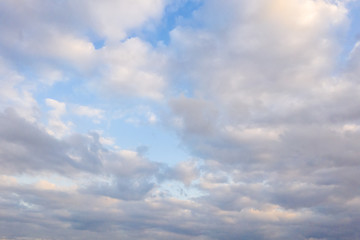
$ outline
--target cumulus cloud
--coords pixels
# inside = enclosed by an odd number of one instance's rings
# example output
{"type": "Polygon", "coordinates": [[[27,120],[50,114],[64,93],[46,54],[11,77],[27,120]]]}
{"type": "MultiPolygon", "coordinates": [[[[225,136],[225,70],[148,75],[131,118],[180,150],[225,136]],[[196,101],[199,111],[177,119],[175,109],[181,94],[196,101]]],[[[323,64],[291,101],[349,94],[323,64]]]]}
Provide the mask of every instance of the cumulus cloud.
{"type": "Polygon", "coordinates": [[[25,68],[32,73],[33,79],[50,85],[62,80],[66,80],[75,76],[88,79],[98,75],[95,90],[99,86],[109,86],[112,93],[147,97],[157,99],[161,98],[163,88],[165,84],[158,71],[161,60],[145,43],[138,39],[127,40],[130,31],[139,27],[149,21],[159,21],[166,3],[162,0],[140,1],[82,1],[75,3],[68,1],[47,3],[41,0],[30,2],[22,1],[18,4],[11,1],[2,1],[0,8],[1,14],[8,24],[1,24],[0,29],[3,33],[0,39],[0,48],[3,56],[19,69],[25,68]],[[96,50],[95,46],[98,41],[103,41],[106,47],[96,50]]]}
{"type": "Polygon", "coordinates": [[[102,77],[93,83],[104,87],[102,89],[115,95],[119,94],[127,96],[134,96],[148,98],[158,100],[162,98],[166,83],[162,74],[163,74],[165,65],[165,58],[161,53],[154,51],[150,45],[137,38],[130,38],[123,43],[107,46],[99,51],[100,64],[99,73],[97,73],[102,77]]]}
{"type": "Polygon", "coordinates": [[[72,123],[70,122],[64,123],[61,119],[62,116],[67,113],[66,104],[53,99],[47,98],[45,101],[46,105],[52,108],[48,113],[49,117],[48,118],[48,133],[55,136],[61,137],[68,133],[69,133],[72,123]]]}
{"type": "MultiPolygon", "coordinates": [[[[226,211],[230,211],[265,220],[271,225],[252,235],[241,235],[251,239],[285,239],[289,237],[299,239],[315,237],[322,231],[318,223],[334,224],[327,218],[334,215],[345,216],[347,211],[335,199],[344,202],[357,197],[349,192],[358,184],[344,185],[339,182],[352,181],[351,166],[358,166],[357,155],[357,110],[350,99],[357,99],[358,83],[347,74],[356,70],[356,47],[352,50],[349,69],[337,76],[334,70],[339,56],[341,35],[348,24],[347,11],[342,2],[316,1],[227,1],[220,5],[210,0],[193,16],[200,26],[196,28],[186,25],[175,28],[171,34],[174,64],[183,68],[194,88],[190,96],[175,98],[169,102],[174,115],[172,123],[188,148],[193,154],[205,160],[198,186],[208,193],[204,201],[226,211]],[[300,217],[297,221],[302,222],[306,219],[312,219],[314,227],[302,225],[302,230],[291,229],[282,235],[276,232],[270,216],[275,217],[278,213],[300,217]],[[339,183],[335,183],[325,177],[327,171],[337,171],[339,183]],[[338,197],[339,191],[346,195],[342,200],[338,197]],[[267,210],[270,205],[275,210],[267,210]]],[[[335,239],[335,232],[322,235],[327,239],[335,239]]],[[[357,218],[351,218],[349,225],[357,224],[357,218]]],[[[351,239],[342,232],[338,237],[351,239]]],[[[278,222],[285,218],[278,217],[278,222]]]]}
{"type": "MultiPolygon", "coordinates": [[[[175,1],[171,7],[197,3],[197,10],[175,20],[166,46],[155,46],[133,33],[149,23],[159,21],[167,10],[165,1],[74,1],[48,2],[37,0],[19,3],[5,0],[0,3],[0,13],[8,24],[0,24],[0,84],[0,209],[0,239],[118,239],[185,239],[204,240],[225,239],[314,240],[357,239],[360,219],[359,164],[360,149],[359,94],[359,43],[352,46],[348,56],[342,57],[343,41],[351,24],[347,1],[303,0],[259,0],[194,1],[175,1]],[[143,122],[146,128],[157,126],[176,133],[183,147],[191,157],[176,163],[161,163],[149,158],[152,146],[129,149],[117,144],[117,138],[104,138],[102,130],[79,133],[70,122],[71,114],[92,118],[100,129],[108,112],[84,102],[85,98],[73,103],[56,100],[65,85],[72,89],[83,87],[99,98],[114,99],[130,104],[113,114],[137,127],[143,122]],[[49,96],[41,92],[53,85],[59,86],[49,96]],[[40,112],[38,102],[43,96],[47,109],[40,112]],[[71,83],[57,85],[65,79],[71,83]],[[155,112],[156,107],[164,112],[155,112]]],[[[121,133],[122,142],[141,139],[121,133]]]]}
{"type": "Polygon", "coordinates": [[[124,39],[127,35],[127,31],[133,28],[140,26],[145,22],[152,18],[157,19],[161,17],[163,9],[165,5],[165,1],[161,0],[157,0],[145,1],[141,0],[131,1],[119,1],[108,0],[104,1],[94,1],[90,3],[86,1],[81,2],[88,6],[89,12],[92,18],[90,20],[94,30],[102,37],[108,38],[109,41],[115,41],[124,39]]]}
{"type": "Polygon", "coordinates": [[[224,161],[236,158],[240,161],[252,161],[257,156],[270,157],[275,148],[279,148],[279,141],[284,132],[308,124],[345,124],[352,123],[349,114],[356,114],[355,106],[347,104],[346,108],[340,109],[339,102],[347,102],[346,96],[358,97],[349,88],[357,89],[357,84],[350,84],[348,79],[334,77],[332,70],[335,66],[340,47],[338,38],[343,28],[347,26],[347,10],[341,2],[334,3],[323,1],[257,1],[250,3],[243,1],[228,1],[220,6],[214,1],[210,1],[196,13],[195,18],[204,27],[196,28],[185,26],[175,28],[171,34],[176,66],[183,66],[194,85],[194,96],[177,98],[171,101],[171,107],[176,116],[175,125],[180,126],[180,132],[193,149],[204,156],[224,161]]]}
{"type": "Polygon", "coordinates": [[[6,109],[9,105],[16,107],[18,112],[21,116],[25,117],[30,121],[35,121],[39,116],[38,105],[32,94],[31,89],[31,85],[24,84],[25,80],[25,77],[16,71],[10,63],[0,56],[0,82],[2,87],[0,89],[0,109],[2,110],[6,109]]]}
{"type": "Polygon", "coordinates": [[[173,171],[170,172],[170,175],[176,179],[177,179],[186,184],[187,185],[191,184],[199,175],[198,168],[197,170],[196,162],[192,161],[186,161],[182,162],[177,165],[176,166],[173,171]]]}

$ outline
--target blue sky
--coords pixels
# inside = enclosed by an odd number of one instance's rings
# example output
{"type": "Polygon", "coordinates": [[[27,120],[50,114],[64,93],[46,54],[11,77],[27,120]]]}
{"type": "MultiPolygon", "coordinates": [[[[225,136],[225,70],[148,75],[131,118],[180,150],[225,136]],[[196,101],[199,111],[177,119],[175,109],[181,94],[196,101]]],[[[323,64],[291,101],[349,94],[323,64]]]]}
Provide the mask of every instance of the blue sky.
{"type": "Polygon", "coordinates": [[[3,0],[0,4],[0,197],[0,240],[71,239],[183,239],[206,240],[225,239],[314,240],[359,239],[360,200],[359,183],[360,149],[359,78],[360,61],[359,0],[328,1],[324,0],[205,0],[103,0],[51,1],[45,0],[21,1],[3,0]]]}

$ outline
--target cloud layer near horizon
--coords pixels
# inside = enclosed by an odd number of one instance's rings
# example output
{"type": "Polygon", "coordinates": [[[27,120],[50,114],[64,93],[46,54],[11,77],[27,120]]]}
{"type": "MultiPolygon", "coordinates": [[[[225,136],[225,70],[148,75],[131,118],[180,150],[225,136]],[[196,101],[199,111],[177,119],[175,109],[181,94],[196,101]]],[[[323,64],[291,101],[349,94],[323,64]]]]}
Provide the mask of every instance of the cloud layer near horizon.
{"type": "Polygon", "coordinates": [[[312,240],[359,239],[358,226],[360,222],[360,197],[358,176],[360,172],[359,69],[360,50],[354,27],[359,20],[351,12],[358,7],[357,1],[294,0],[218,1],[177,0],[169,1],[156,0],[82,1],[17,1],[5,0],[0,2],[0,11],[3,21],[0,25],[0,188],[0,239],[189,239],[200,240],[223,239],[276,239],[312,240]],[[174,147],[186,152],[189,157],[179,160],[178,152],[167,149],[174,134],[180,143],[174,147]]]}

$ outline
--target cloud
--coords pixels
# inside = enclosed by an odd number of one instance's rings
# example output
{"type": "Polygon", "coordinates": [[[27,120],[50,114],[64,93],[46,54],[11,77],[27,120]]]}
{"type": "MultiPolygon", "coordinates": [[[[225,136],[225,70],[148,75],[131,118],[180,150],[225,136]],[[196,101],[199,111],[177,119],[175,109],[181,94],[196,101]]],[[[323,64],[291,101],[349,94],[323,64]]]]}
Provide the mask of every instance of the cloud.
{"type": "Polygon", "coordinates": [[[2,110],[6,109],[10,105],[16,107],[18,112],[21,116],[25,117],[30,121],[36,121],[39,116],[39,110],[38,105],[32,94],[31,89],[31,85],[24,84],[26,78],[21,74],[14,70],[12,65],[7,61],[0,56],[0,72],[1,76],[0,78],[0,82],[2,86],[0,90],[0,109],[2,110]]]}
{"type": "Polygon", "coordinates": [[[93,108],[88,106],[82,106],[78,105],[80,106],[75,106],[74,111],[74,113],[81,116],[94,117],[99,118],[103,118],[103,115],[104,111],[100,109],[93,108]]]}
{"type": "Polygon", "coordinates": [[[70,132],[70,130],[72,123],[70,122],[64,123],[61,119],[62,116],[67,113],[66,104],[53,99],[47,98],[45,101],[46,105],[52,108],[53,109],[48,112],[49,117],[48,118],[48,133],[54,136],[62,137],[63,136],[70,132]]]}
{"type": "Polygon", "coordinates": [[[351,89],[357,89],[357,85],[349,83],[348,79],[334,77],[332,70],[335,66],[340,47],[339,38],[342,29],[348,25],[347,11],[343,4],[320,1],[278,1],[269,2],[259,1],[250,3],[243,1],[229,1],[220,5],[213,1],[209,1],[196,14],[194,18],[202,25],[197,29],[186,25],[175,28],[171,34],[171,45],[175,49],[173,63],[185,69],[185,75],[189,76],[193,83],[193,96],[176,98],[169,103],[175,115],[174,121],[184,141],[194,153],[206,158],[216,159],[221,162],[253,162],[271,160],[273,152],[282,147],[282,134],[293,129],[300,129],[308,124],[328,124],[333,127],[339,124],[352,124],[350,113],[356,115],[355,107],[350,104],[340,110],[341,102],[349,102],[346,96],[357,98],[351,89]]]}
{"type": "Polygon", "coordinates": [[[359,100],[358,68],[359,44],[355,44],[347,57],[342,57],[343,40],[351,26],[346,1],[304,0],[204,1],[194,10],[174,20],[175,27],[171,31],[168,45],[152,45],[138,35],[149,22],[165,21],[162,16],[173,3],[188,7],[195,2],[181,1],[166,3],[160,0],[144,1],[78,1],[45,2],[38,0],[19,3],[4,0],[0,4],[0,13],[9,24],[0,24],[0,76],[0,193],[0,239],[118,239],[185,239],[204,240],[225,239],[314,240],[357,239],[360,219],[359,152],[360,129],[358,104],[359,100]],[[176,133],[189,158],[176,163],[160,163],[150,158],[153,144],[160,149],[166,146],[163,141],[136,148],[144,135],[130,136],[122,133],[105,138],[114,128],[79,133],[71,122],[73,115],[88,117],[99,123],[98,129],[113,110],[126,122],[145,124],[144,128],[162,127],[170,134],[176,133]],[[118,137],[124,146],[135,138],[137,145],[132,149],[117,145],[118,137]],[[73,96],[81,87],[87,93],[81,96],[73,96]],[[55,100],[64,93],[66,102],[55,100]],[[84,100],[91,97],[93,105],[84,100]],[[102,110],[93,106],[106,106],[102,110]]]}
{"type": "Polygon", "coordinates": [[[108,38],[109,41],[117,41],[126,38],[128,30],[135,28],[143,24],[150,19],[158,19],[162,16],[162,11],[165,5],[165,1],[161,0],[157,0],[145,1],[141,0],[131,1],[119,1],[108,0],[104,1],[94,1],[90,3],[82,1],[87,5],[92,18],[90,18],[91,26],[92,24],[94,30],[102,37],[108,38]]]}
{"type": "Polygon", "coordinates": [[[40,0],[36,0],[29,3],[24,1],[20,4],[9,1],[2,1],[0,11],[9,24],[1,24],[0,29],[3,33],[0,39],[0,47],[3,57],[15,66],[15,70],[26,68],[34,83],[51,85],[59,81],[75,78],[80,79],[93,79],[97,74],[96,89],[101,86],[114,94],[121,94],[133,96],[140,96],[153,99],[160,99],[163,95],[162,91],[165,85],[163,78],[158,71],[163,61],[158,53],[152,51],[150,46],[138,39],[128,39],[131,31],[150,21],[159,21],[166,3],[162,0],[140,1],[81,1],[77,3],[70,1],[64,1],[60,3],[45,3],[40,0]],[[94,44],[99,41],[104,41],[106,47],[96,50],[94,44]]]}
{"type": "Polygon", "coordinates": [[[113,116],[116,119],[123,119],[125,122],[130,123],[136,125],[144,125],[155,124],[159,121],[158,117],[154,112],[150,105],[138,105],[131,108],[127,108],[119,110],[116,111],[113,116]]]}
{"type": "Polygon", "coordinates": [[[57,139],[47,133],[43,128],[36,124],[31,123],[20,117],[17,114],[13,109],[8,109],[0,115],[1,123],[1,135],[2,149],[1,151],[2,173],[15,174],[40,172],[45,171],[55,172],[66,175],[74,172],[83,168],[87,171],[98,171],[91,167],[100,163],[95,152],[87,149],[88,140],[86,137],[71,135],[68,139],[64,140],[57,139]],[[77,161],[70,156],[78,153],[79,159],[77,161]],[[75,145],[77,145],[73,151],[75,145]]]}
{"type": "Polygon", "coordinates": [[[197,12],[196,18],[204,27],[197,29],[186,26],[175,28],[171,34],[174,47],[175,63],[187,70],[184,74],[193,79],[197,92],[229,106],[236,107],[237,114],[243,117],[247,115],[250,109],[271,108],[267,104],[271,104],[272,108],[280,107],[288,102],[296,102],[302,99],[301,95],[308,90],[308,86],[317,82],[328,74],[334,66],[339,47],[334,33],[347,26],[346,10],[341,4],[337,5],[320,1],[274,1],[270,2],[258,1],[250,4],[243,1],[229,1],[219,6],[215,1],[211,1],[197,12]],[[282,101],[286,96],[288,101],[282,101]]]}
{"type": "MultiPolygon", "coordinates": [[[[327,218],[335,215],[341,218],[348,212],[338,203],[357,197],[351,194],[356,187],[349,169],[356,165],[358,129],[345,126],[356,126],[358,112],[350,99],[357,99],[358,84],[346,73],[337,76],[334,72],[340,52],[341,35],[348,24],[347,11],[342,2],[314,1],[227,1],[221,5],[213,1],[207,2],[193,15],[198,24],[194,27],[185,24],[174,29],[171,33],[171,42],[174,65],[183,69],[193,88],[191,94],[174,98],[169,103],[174,114],[172,122],[184,144],[192,154],[205,160],[201,166],[198,187],[207,193],[203,201],[222,210],[261,221],[267,219],[263,229],[248,235],[242,228],[240,235],[248,239],[281,239],[289,238],[300,239],[323,236],[327,239],[352,238],[341,233],[325,234],[318,224],[322,222],[329,226],[337,225],[327,218]],[[276,232],[277,224],[287,218],[275,217],[279,213],[295,217],[302,227],[297,230],[290,227],[282,235],[276,232]],[[336,170],[340,182],[334,183],[325,174],[336,170]],[[303,225],[305,219],[311,221],[314,225],[303,225]],[[270,205],[277,210],[267,210],[270,205]],[[353,184],[342,184],[346,180],[353,184]],[[344,198],[340,201],[339,191],[344,198]]],[[[350,225],[355,224],[358,218],[352,218],[350,225]]],[[[354,49],[351,59],[355,58],[356,54],[354,49]]],[[[357,71],[353,64],[350,69],[357,71]]]]}
{"type": "Polygon", "coordinates": [[[104,117],[104,110],[90,107],[89,106],[75,105],[72,110],[75,115],[83,116],[88,117],[94,119],[93,121],[96,123],[100,123],[101,119],[105,118],[104,117]]]}
{"type": "Polygon", "coordinates": [[[199,175],[199,171],[196,165],[197,163],[194,161],[184,161],[179,163],[167,173],[169,178],[177,180],[184,183],[185,185],[189,186],[193,181],[197,179],[199,175]]]}
{"type": "Polygon", "coordinates": [[[105,88],[104,90],[113,94],[119,94],[127,96],[138,96],[158,100],[162,98],[166,84],[162,73],[165,63],[165,58],[159,53],[153,50],[151,46],[137,38],[131,38],[122,43],[108,46],[99,52],[101,58],[99,71],[101,83],[105,88]]]}
{"type": "Polygon", "coordinates": [[[85,192],[91,193],[96,195],[107,196],[113,198],[125,200],[127,201],[132,200],[141,200],[154,188],[154,184],[147,179],[136,179],[120,178],[121,177],[110,180],[110,183],[98,183],[87,187],[85,192]]]}

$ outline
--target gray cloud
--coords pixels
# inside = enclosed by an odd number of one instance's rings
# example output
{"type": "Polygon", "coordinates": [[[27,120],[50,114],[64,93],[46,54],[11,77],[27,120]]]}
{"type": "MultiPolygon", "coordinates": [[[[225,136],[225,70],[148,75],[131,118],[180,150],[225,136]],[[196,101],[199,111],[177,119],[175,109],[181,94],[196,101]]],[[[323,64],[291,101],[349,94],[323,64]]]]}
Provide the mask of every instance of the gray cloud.
{"type": "Polygon", "coordinates": [[[14,110],[10,109],[0,115],[1,127],[1,155],[2,173],[16,173],[31,172],[50,169],[56,171],[66,174],[67,169],[72,169],[76,168],[76,163],[69,158],[65,153],[68,148],[67,144],[57,140],[48,135],[46,132],[41,130],[37,127],[18,116],[14,110]]]}
{"type": "MultiPolygon", "coordinates": [[[[128,30],[141,25],[149,18],[160,17],[163,1],[152,1],[156,6],[138,0],[134,6],[127,1],[117,1],[117,6],[125,15],[118,14],[108,0],[100,7],[99,2],[85,4],[80,13],[76,2],[46,3],[39,1],[21,5],[8,1],[0,2],[0,11],[11,24],[1,25],[0,49],[4,58],[19,66],[30,63],[36,55],[39,66],[48,60],[54,69],[60,62],[86,73],[93,59],[105,59],[105,82],[123,91],[160,100],[166,84],[173,84],[185,77],[192,89],[174,89],[183,93],[166,98],[171,113],[160,119],[175,131],[193,158],[171,167],[151,161],[145,157],[144,150],[108,149],[101,144],[100,134],[93,132],[87,134],[73,133],[57,138],[47,133],[45,127],[34,118],[27,120],[15,110],[10,108],[0,114],[0,239],[178,239],[211,240],[219,239],[320,240],[359,239],[358,226],[360,222],[359,153],[360,128],[358,104],[358,47],[353,48],[346,68],[335,74],[341,47],[340,43],[349,21],[346,8],[341,1],[283,0],[236,1],[230,0],[221,2],[210,0],[203,3],[188,22],[184,21],[171,32],[169,46],[163,47],[162,52],[136,38],[115,43],[126,36],[128,30]],[[178,189],[163,189],[164,185],[171,181],[180,188],[193,188],[202,193],[179,197],[174,193],[178,189]],[[108,49],[95,50],[86,32],[92,30],[96,39],[108,38],[108,49]],[[167,67],[170,72],[180,74],[167,82],[162,71],[167,67]],[[31,176],[35,182],[24,183],[21,179],[31,176]],[[18,48],[9,47],[15,38],[18,48]],[[151,79],[142,85],[143,75],[151,79]],[[133,56],[132,62],[122,56],[133,56]],[[109,17],[116,15],[113,23],[109,17]],[[54,177],[64,178],[63,182],[54,177]]],[[[2,66],[1,73],[8,73],[10,83],[6,88],[8,92],[25,79],[2,66]]]]}
{"type": "Polygon", "coordinates": [[[126,150],[118,152],[110,151],[103,147],[100,141],[100,136],[94,132],[87,134],[71,134],[62,139],[58,139],[48,134],[43,127],[28,121],[20,117],[14,109],[9,108],[4,112],[0,114],[0,132],[2,173],[7,174],[35,173],[40,172],[52,172],[70,176],[77,173],[107,173],[120,176],[133,176],[135,177],[155,173],[159,167],[157,164],[149,162],[135,152],[126,150]]]}
{"type": "Polygon", "coordinates": [[[254,235],[249,235],[246,239],[335,239],[339,238],[350,239],[357,235],[353,229],[348,232],[340,230],[346,221],[353,227],[359,220],[356,216],[346,218],[350,211],[359,212],[343,203],[357,201],[358,197],[357,185],[355,178],[358,167],[358,111],[356,105],[358,84],[347,73],[355,70],[356,49],[352,53],[349,69],[337,76],[331,69],[335,68],[340,46],[341,29],[347,26],[346,11],[342,4],[308,1],[308,9],[298,1],[284,1],[262,2],[228,1],[220,6],[213,1],[209,1],[194,17],[203,26],[195,29],[188,26],[177,27],[172,33],[172,43],[177,51],[173,52],[176,66],[181,66],[194,85],[193,96],[176,98],[170,105],[175,116],[173,123],[184,143],[193,154],[205,160],[198,186],[209,194],[200,200],[225,211],[259,216],[258,223],[265,219],[264,227],[254,235]],[[328,227],[336,230],[325,233],[328,227]],[[337,223],[331,219],[341,219],[337,223]],[[271,217],[278,220],[272,222],[271,217]]]}

